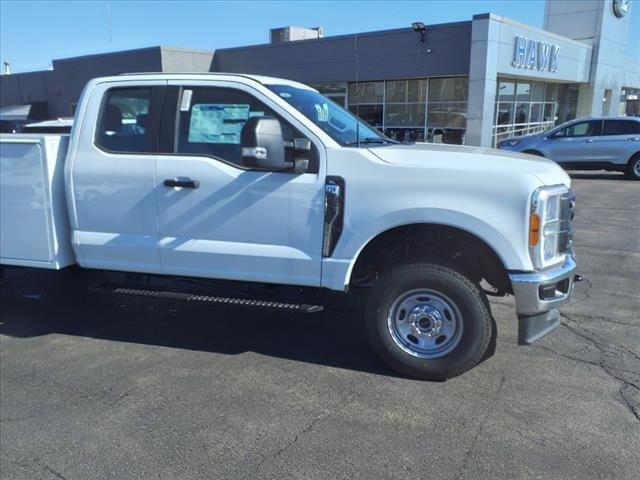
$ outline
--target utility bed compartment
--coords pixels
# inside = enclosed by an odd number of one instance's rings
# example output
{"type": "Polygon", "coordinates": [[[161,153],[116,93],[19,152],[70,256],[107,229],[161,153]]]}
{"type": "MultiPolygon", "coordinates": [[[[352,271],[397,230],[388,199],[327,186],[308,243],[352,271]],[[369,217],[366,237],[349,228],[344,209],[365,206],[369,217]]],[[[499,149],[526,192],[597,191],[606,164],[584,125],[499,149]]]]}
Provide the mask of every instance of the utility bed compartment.
{"type": "Polygon", "coordinates": [[[0,136],[0,264],[60,269],[76,262],[70,239],[70,229],[65,195],[64,164],[70,138],[65,135],[9,134],[0,136]]]}

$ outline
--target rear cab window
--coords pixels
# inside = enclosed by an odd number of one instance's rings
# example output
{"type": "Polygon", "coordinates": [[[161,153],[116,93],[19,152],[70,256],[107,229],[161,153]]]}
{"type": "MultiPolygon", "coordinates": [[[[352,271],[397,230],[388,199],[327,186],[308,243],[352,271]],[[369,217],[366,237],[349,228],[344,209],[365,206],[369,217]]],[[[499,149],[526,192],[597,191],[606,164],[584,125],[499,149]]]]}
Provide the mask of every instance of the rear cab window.
{"type": "Polygon", "coordinates": [[[157,116],[154,98],[163,93],[155,87],[145,86],[143,87],[117,88],[108,89],[104,94],[98,118],[94,143],[100,148],[111,153],[154,153],[157,148],[157,130],[149,127],[152,116],[157,116]]]}

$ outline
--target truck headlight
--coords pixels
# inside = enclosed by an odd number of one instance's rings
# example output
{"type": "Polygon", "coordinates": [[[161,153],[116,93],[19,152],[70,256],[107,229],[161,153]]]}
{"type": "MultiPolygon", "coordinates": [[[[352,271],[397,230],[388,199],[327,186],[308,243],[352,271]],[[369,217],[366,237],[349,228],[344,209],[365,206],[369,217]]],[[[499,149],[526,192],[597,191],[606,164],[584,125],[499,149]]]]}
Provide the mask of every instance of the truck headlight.
{"type": "Polygon", "coordinates": [[[568,201],[570,203],[569,190],[563,185],[539,187],[534,193],[532,198],[529,225],[529,244],[531,260],[536,269],[542,269],[561,263],[564,259],[571,242],[571,214],[568,201]]]}

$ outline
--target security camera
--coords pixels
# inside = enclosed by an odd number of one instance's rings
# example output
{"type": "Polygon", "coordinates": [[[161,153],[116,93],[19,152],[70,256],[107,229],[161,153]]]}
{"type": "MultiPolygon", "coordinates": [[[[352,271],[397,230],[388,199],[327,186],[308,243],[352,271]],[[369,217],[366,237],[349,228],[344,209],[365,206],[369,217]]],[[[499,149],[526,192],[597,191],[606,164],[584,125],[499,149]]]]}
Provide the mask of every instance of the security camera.
{"type": "Polygon", "coordinates": [[[426,25],[422,22],[414,22],[413,24],[412,22],[412,27],[413,31],[417,32],[420,34],[421,38],[421,42],[424,42],[425,40],[426,25]]]}
{"type": "Polygon", "coordinates": [[[413,22],[412,25],[413,30],[417,32],[422,32],[426,31],[426,25],[422,22],[413,22]]]}

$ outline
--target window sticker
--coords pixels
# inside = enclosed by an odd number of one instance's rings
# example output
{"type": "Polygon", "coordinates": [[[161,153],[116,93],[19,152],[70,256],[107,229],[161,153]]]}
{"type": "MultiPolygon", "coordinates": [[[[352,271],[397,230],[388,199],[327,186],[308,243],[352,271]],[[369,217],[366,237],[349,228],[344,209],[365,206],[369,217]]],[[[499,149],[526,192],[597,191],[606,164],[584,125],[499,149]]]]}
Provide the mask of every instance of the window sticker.
{"type": "Polygon", "coordinates": [[[184,90],[182,93],[182,97],[180,107],[180,111],[184,112],[188,112],[190,107],[192,98],[193,90],[184,90]]]}
{"type": "Polygon", "coordinates": [[[247,104],[196,104],[192,106],[188,137],[188,142],[195,143],[234,144],[240,144],[242,128],[250,116],[250,106],[247,104]]]}
{"type": "Polygon", "coordinates": [[[322,104],[314,104],[316,111],[317,118],[317,122],[328,122],[329,118],[329,110],[327,102],[322,104]]]}

